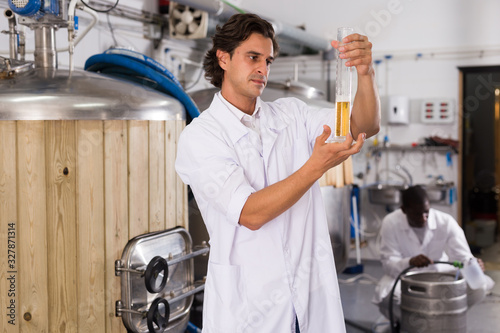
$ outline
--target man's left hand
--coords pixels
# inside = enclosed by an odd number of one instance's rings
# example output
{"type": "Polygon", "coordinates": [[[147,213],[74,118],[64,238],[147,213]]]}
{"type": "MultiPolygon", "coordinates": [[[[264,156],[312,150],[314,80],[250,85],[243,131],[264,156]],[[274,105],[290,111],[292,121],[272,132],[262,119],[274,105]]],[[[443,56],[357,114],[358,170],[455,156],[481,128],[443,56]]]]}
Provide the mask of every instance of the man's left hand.
{"type": "Polygon", "coordinates": [[[350,67],[354,65],[359,75],[367,75],[373,73],[372,58],[372,43],[369,41],[367,36],[362,35],[355,33],[344,38],[340,46],[338,41],[332,41],[331,45],[340,52],[340,59],[347,59],[346,66],[350,67]]]}

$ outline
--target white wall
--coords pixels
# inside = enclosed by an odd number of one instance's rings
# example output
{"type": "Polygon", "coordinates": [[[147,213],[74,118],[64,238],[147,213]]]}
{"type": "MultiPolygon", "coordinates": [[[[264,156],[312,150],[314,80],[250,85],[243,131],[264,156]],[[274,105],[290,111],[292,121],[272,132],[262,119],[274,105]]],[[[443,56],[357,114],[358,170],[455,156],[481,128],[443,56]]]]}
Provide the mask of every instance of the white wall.
{"type": "Polygon", "coordinates": [[[500,9],[500,2],[493,0],[479,0],[475,1],[459,0],[443,0],[439,1],[423,0],[416,1],[410,0],[368,0],[346,1],[302,0],[276,0],[272,1],[252,0],[241,0],[241,6],[262,15],[273,13],[272,18],[294,25],[306,25],[306,30],[316,35],[331,39],[335,37],[337,26],[352,26],[357,27],[370,37],[375,44],[375,51],[388,50],[424,49],[463,46],[494,45],[498,46],[499,38],[497,32],[500,25],[496,17],[500,9]]]}

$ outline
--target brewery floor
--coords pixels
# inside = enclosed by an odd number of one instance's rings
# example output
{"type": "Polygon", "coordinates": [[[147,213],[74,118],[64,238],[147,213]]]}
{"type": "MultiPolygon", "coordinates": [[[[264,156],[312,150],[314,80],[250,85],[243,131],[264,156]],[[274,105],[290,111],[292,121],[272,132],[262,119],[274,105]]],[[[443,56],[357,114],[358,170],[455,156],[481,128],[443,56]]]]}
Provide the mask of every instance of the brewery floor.
{"type": "MultiPolygon", "coordinates": [[[[364,275],[356,274],[338,274],[339,281],[347,332],[349,333],[368,332],[390,332],[389,321],[379,313],[378,307],[371,302],[374,293],[376,280],[378,281],[383,274],[381,263],[376,260],[363,260],[362,262],[364,275]]],[[[499,332],[500,320],[500,243],[496,242],[493,246],[484,249],[476,256],[481,258],[485,262],[486,272],[496,283],[491,293],[484,298],[481,302],[468,309],[467,314],[467,333],[495,333],[499,332]]],[[[355,260],[349,260],[348,267],[355,264],[355,260]]]]}

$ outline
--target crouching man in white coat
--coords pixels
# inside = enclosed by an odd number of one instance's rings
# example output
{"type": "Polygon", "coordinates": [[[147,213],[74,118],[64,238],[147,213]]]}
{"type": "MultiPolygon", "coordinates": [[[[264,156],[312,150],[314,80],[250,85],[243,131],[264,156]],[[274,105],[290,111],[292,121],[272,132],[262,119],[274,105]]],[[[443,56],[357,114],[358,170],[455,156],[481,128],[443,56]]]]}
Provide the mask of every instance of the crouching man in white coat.
{"type": "MultiPolygon", "coordinates": [[[[419,186],[413,186],[403,192],[401,208],[389,214],[384,218],[380,232],[380,254],[385,275],[382,278],[376,288],[373,302],[379,306],[381,313],[389,319],[389,300],[390,292],[397,277],[402,271],[410,266],[418,267],[414,270],[427,271],[449,271],[453,266],[438,264],[433,264],[433,260],[438,261],[456,261],[465,262],[473,257],[462,229],[453,217],[445,213],[430,208],[428,197],[424,189],[419,186]]],[[[485,275],[485,282],[482,288],[475,290],[468,288],[467,297],[469,307],[482,300],[488,290],[494,287],[493,279],[485,275]]],[[[393,308],[393,318],[397,320],[401,319],[400,300],[401,290],[399,284],[394,291],[393,308]]],[[[478,260],[484,272],[484,267],[482,260],[478,260]]]]}

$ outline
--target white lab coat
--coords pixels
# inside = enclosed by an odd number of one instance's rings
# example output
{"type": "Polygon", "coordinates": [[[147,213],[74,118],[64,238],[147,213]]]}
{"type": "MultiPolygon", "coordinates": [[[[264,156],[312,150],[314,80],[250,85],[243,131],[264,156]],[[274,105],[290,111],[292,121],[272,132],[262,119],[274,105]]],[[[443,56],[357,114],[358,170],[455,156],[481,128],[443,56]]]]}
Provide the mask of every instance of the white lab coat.
{"type": "Polygon", "coordinates": [[[228,333],[247,332],[270,333],[295,332],[295,313],[302,333],[331,332],[345,332],[345,328],[335,267],[322,197],[318,183],[314,184],[298,202],[288,210],[256,231],[243,227],[238,223],[241,210],[250,194],[286,178],[302,166],[310,156],[315,139],[322,131],[322,125],[331,120],[332,110],[311,110],[305,103],[293,98],[280,99],[272,103],[257,101],[260,111],[261,150],[256,147],[259,141],[255,139],[256,132],[245,127],[216,95],[210,107],[185,128],[179,140],[176,164],[176,169],[183,181],[191,186],[209,234],[211,247],[205,291],[203,315],[203,333],[228,333]]]}
{"type": "MultiPolygon", "coordinates": [[[[382,278],[377,286],[373,300],[374,304],[381,304],[389,293],[399,273],[409,266],[409,260],[416,255],[422,254],[435,261],[457,261],[464,262],[473,257],[462,229],[451,215],[431,208],[429,214],[426,227],[427,231],[422,243],[409,225],[405,214],[399,209],[387,215],[383,220],[380,232],[380,254],[385,275],[382,278]]],[[[453,266],[442,264],[437,264],[413,270],[428,271],[447,271],[454,270],[453,266]]],[[[400,287],[395,288],[396,304],[400,296],[400,287]]],[[[490,278],[486,277],[490,287],[493,282],[490,278]]]]}

